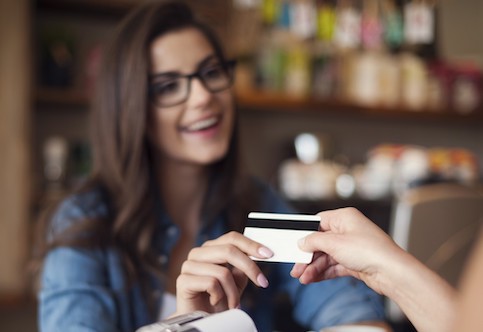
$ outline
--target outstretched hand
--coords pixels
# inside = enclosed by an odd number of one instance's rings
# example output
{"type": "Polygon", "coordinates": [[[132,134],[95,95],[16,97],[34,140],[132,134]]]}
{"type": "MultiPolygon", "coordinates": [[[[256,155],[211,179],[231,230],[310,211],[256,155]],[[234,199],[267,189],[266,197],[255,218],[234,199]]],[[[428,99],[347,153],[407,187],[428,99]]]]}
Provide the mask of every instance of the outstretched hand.
{"type": "Polygon", "coordinates": [[[345,276],[351,276],[362,280],[370,287],[380,294],[384,293],[381,287],[381,273],[390,267],[392,261],[396,255],[404,255],[405,253],[387,234],[355,208],[345,208],[321,212],[317,215],[321,216],[320,231],[307,236],[299,241],[299,246],[303,251],[314,252],[314,258],[310,264],[295,264],[291,272],[291,276],[300,280],[304,284],[345,276]]]}

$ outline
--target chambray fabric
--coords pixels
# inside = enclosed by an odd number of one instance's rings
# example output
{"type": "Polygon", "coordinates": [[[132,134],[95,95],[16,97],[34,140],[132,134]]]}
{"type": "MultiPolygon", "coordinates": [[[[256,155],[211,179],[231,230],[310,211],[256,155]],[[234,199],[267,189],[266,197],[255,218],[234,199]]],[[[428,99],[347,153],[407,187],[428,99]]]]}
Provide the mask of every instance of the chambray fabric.
{"type": "MultiPolygon", "coordinates": [[[[114,249],[96,250],[61,247],[53,250],[46,257],[41,276],[41,289],[38,295],[39,303],[39,324],[41,332],[90,332],[133,331],[142,326],[154,322],[156,318],[148,315],[147,306],[142,297],[139,284],[127,289],[125,276],[119,254],[114,249]]],[[[247,292],[247,298],[242,300],[242,308],[251,316],[260,332],[272,331],[274,320],[283,318],[274,316],[275,311],[274,302],[280,292],[287,292],[293,304],[293,317],[301,324],[315,330],[328,326],[352,322],[384,319],[384,314],[382,298],[361,282],[351,278],[343,278],[306,285],[301,285],[298,280],[290,277],[291,264],[264,263],[262,268],[266,271],[270,284],[267,289],[253,289],[247,292]]],[[[106,204],[99,191],[94,190],[90,192],[69,197],[59,207],[52,220],[50,237],[60,232],[82,219],[106,216],[108,212],[106,204]]],[[[159,228],[154,241],[160,260],[167,265],[170,253],[179,238],[179,228],[171,222],[169,217],[163,210],[159,203],[159,228]]],[[[296,212],[268,186],[263,185],[262,190],[264,199],[261,211],[268,212],[291,213],[296,212]]],[[[201,229],[197,237],[197,244],[200,245],[207,240],[218,237],[227,231],[225,219],[220,215],[211,226],[201,229]]],[[[156,295],[161,299],[163,292],[163,284],[152,279],[157,290],[156,295]]]]}

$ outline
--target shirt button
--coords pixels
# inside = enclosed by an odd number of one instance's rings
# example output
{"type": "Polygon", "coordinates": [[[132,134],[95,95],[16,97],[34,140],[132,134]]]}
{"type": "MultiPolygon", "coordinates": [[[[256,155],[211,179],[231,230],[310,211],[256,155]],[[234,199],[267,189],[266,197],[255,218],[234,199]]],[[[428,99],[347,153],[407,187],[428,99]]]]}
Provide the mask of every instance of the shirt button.
{"type": "Polygon", "coordinates": [[[174,226],[172,226],[168,228],[167,232],[168,236],[172,237],[176,235],[177,233],[177,228],[174,226]]]}
{"type": "Polygon", "coordinates": [[[163,265],[167,264],[168,260],[168,259],[167,255],[160,255],[158,258],[159,263],[163,265]]]}

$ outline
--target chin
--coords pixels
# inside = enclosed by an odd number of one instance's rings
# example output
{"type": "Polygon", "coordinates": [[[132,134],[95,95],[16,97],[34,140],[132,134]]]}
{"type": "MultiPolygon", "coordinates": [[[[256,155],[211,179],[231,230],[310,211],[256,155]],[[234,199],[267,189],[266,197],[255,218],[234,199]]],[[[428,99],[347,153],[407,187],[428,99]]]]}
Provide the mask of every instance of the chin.
{"type": "Polygon", "coordinates": [[[203,151],[198,151],[198,157],[193,158],[193,159],[198,161],[198,163],[205,165],[210,165],[220,161],[221,160],[227,155],[227,149],[225,148],[223,149],[207,151],[204,154],[203,151]]]}
{"type": "Polygon", "coordinates": [[[222,160],[226,155],[227,154],[222,154],[218,155],[208,156],[206,158],[202,158],[200,161],[201,164],[205,165],[209,165],[214,164],[222,160]]]}

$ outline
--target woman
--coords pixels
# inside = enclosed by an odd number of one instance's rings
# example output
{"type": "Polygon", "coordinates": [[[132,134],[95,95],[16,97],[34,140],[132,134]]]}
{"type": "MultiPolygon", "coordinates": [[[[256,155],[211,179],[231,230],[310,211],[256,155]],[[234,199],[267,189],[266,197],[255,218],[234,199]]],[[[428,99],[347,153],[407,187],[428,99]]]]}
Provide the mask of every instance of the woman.
{"type": "Polygon", "coordinates": [[[380,297],[362,283],[346,279],[304,287],[289,275],[290,266],[279,264],[262,269],[247,256],[268,257],[270,250],[240,235],[248,211],[291,212],[290,208],[268,187],[244,174],[239,167],[237,117],[231,89],[234,63],[226,59],[218,42],[211,30],[194,18],[188,7],[180,3],[164,2],[145,5],[124,20],[106,52],[98,87],[93,126],[94,171],[84,187],[63,201],[47,224],[48,228],[41,247],[46,254],[42,271],[39,320],[42,331],[130,331],[174,313],[181,314],[197,309],[213,312],[240,306],[252,315],[260,331],[272,331],[275,293],[281,291],[289,292],[294,304],[294,315],[300,323],[315,328],[349,322],[379,321],[384,317],[380,297]],[[249,289],[244,290],[248,277],[251,281],[249,289]]]}

